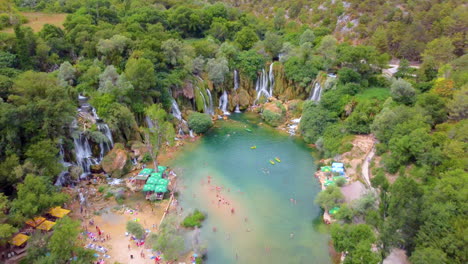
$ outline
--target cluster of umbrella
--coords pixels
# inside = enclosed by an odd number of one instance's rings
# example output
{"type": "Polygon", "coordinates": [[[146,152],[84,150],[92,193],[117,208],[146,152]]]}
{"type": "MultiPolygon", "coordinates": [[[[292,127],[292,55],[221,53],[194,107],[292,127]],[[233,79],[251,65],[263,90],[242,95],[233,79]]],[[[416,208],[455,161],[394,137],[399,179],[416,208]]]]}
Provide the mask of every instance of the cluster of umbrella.
{"type": "MultiPolygon", "coordinates": [[[[45,218],[41,216],[38,216],[33,218],[26,221],[25,223],[30,226],[37,229],[45,231],[48,231],[52,229],[52,228],[56,223],[57,222],[50,221],[45,218]]],[[[48,214],[56,218],[62,218],[66,215],[70,213],[70,210],[64,209],[59,206],[57,207],[51,208],[48,212],[48,214]]],[[[24,244],[30,237],[27,235],[20,233],[16,235],[8,242],[11,244],[16,246],[20,246],[24,244]]]]}
{"type": "Polygon", "coordinates": [[[167,187],[169,183],[169,180],[162,178],[162,176],[166,168],[166,167],[162,166],[158,166],[158,172],[152,172],[151,171],[150,176],[147,180],[146,183],[143,187],[143,191],[145,192],[149,192],[164,193],[168,191],[167,187]]]}

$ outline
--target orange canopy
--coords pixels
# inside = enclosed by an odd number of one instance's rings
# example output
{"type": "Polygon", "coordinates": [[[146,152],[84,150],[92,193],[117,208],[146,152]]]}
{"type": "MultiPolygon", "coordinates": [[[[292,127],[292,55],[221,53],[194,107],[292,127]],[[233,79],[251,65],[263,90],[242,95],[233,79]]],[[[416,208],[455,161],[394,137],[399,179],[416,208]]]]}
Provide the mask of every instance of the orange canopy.
{"type": "Polygon", "coordinates": [[[59,206],[58,207],[52,208],[50,209],[49,214],[53,216],[58,218],[62,218],[66,215],[70,213],[70,210],[64,209],[59,206]]]}
{"type": "Polygon", "coordinates": [[[46,220],[44,217],[40,216],[36,217],[35,217],[32,219],[27,220],[25,223],[33,227],[36,227],[46,220]]]}
{"type": "Polygon", "coordinates": [[[20,246],[24,244],[29,238],[30,237],[24,234],[20,233],[16,235],[8,242],[11,244],[16,246],[20,246]]]}
{"type": "Polygon", "coordinates": [[[45,221],[41,224],[38,227],[37,225],[37,229],[48,231],[57,223],[47,220],[45,221]]]}

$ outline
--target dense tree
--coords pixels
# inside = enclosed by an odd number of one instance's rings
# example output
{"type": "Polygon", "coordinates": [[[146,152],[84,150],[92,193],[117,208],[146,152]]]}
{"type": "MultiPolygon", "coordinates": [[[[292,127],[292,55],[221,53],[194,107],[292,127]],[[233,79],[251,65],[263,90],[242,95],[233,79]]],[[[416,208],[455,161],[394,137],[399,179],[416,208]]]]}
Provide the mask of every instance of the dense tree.
{"type": "Polygon", "coordinates": [[[203,133],[213,126],[213,123],[209,115],[193,112],[189,115],[188,122],[188,124],[191,129],[196,133],[203,133]]]}
{"type": "Polygon", "coordinates": [[[235,35],[235,41],[239,46],[242,50],[247,50],[251,48],[259,39],[256,33],[252,28],[249,27],[245,27],[235,35]]]}
{"type": "Polygon", "coordinates": [[[66,194],[54,192],[54,188],[44,177],[31,175],[26,176],[24,182],[19,184],[18,187],[17,198],[12,201],[11,208],[11,212],[17,217],[19,221],[36,216],[42,213],[46,210],[54,206],[60,205],[67,201],[68,197],[66,194]]]}
{"type": "Polygon", "coordinates": [[[264,42],[265,50],[274,58],[276,58],[280,52],[282,48],[283,44],[280,36],[272,32],[267,32],[265,36],[264,42]]]}
{"type": "Polygon", "coordinates": [[[395,101],[406,105],[410,105],[413,104],[416,99],[416,92],[415,90],[410,83],[402,79],[398,79],[393,82],[391,86],[391,93],[392,97],[395,101]]]}
{"type": "Polygon", "coordinates": [[[326,210],[328,210],[339,205],[343,202],[344,197],[339,187],[333,186],[328,186],[325,190],[319,193],[315,201],[318,204],[326,210]]]}

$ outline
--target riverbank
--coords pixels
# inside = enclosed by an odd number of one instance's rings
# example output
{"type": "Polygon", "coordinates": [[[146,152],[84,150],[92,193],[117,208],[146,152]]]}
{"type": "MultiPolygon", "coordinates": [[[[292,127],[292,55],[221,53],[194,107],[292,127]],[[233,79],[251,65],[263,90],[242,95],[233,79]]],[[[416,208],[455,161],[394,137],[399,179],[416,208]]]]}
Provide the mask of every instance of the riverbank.
{"type": "MultiPolygon", "coordinates": [[[[65,192],[75,199],[68,204],[68,208],[72,210],[70,217],[82,222],[82,228],[88,232],[80,236],[84,246],[94,249],[98,259],[102,259],[109,263],[153,264],[158,253],[153,251],[148,244],[139,246],[131,239],[126,230],[126,222],[133,221],[140,223],[148,234],[159,232],[159,227],[166,214],[177,214],[177,200],[171,200],[172,196],[161,201],[151,202],[147,200],[142,192],[128,187],[128,179],[140,170],[140,166],[134,166],[132,170],[119,180],[109,184],[98,181],[82,182],[74,188],[64,188],[65,192]],[[80,192],[85,193],[87,198],[86,206],[81,206],[77,198],[80,192]],[[119,198],[108,194],[115,191],[119,193],[119,198]],[[98,236],[98,227],[103,236],[98,236]]],[[[163,149],[158,157],[158,164],[166,164],[172,159],[176,158],[182,151],[194,147],[201,136],[187,137],[180,138],[173,147],[167,147],[163,149]]],[[[177,177],[171,176],[171,183],[172,191],[176,192],[177,177]]],[[[189,263],[191,254],[184,256],[178,260],[189,263]]],[[[148,162],[145,167],[153,168],[153,162],[148,162]]]]}

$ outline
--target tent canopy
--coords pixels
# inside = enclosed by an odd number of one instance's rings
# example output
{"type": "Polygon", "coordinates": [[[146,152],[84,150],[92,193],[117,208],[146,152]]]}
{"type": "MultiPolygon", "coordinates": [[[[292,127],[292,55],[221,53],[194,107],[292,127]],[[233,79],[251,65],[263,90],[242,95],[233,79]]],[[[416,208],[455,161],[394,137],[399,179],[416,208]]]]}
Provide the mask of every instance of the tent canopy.
{"type": "Polygon", "coordinates": [[[148,168],[144,168],[146,169],[141,170],[138,175],[141,176],[149,176],[153,171],[154,173],[154,169],[148,168]]]}
{"type": "Polygon", "coordinates": [[[162,178],[162,172],[154,172],[150,174],[150,177],[153,178],[162,178]]]}
{"type": "Polygon", "coordinates": [[[161,178],[151,177],[146,181],[146,184],[154,184],[154,185],[158,183],[160,179],[161,178]]]}
{"type": "Polygon", "coordinates": [[[330,172],[331,171],[331,167],[329,166],[323,166],[322,168],[321,166],[321,171],[324,172],[330,172]]]}
{"type": "Polygon", "coordinates": [[[66,215],[70,213],[70,210],[64,209],[59,206],[51,209],[50,208],[49,214],[53,216],[58,218],[62,218],[66,215]]]}
{"type": "Polygon", "coordinates": [[[158,172],[162,173],[168,168],[166,166],[162,166],[158,165],[157,168],[158,166],[158,172]]]}
{"type": "Polygon", "coordinates": [[[344,168],[344,164],[342,163],[341,163],[336,162],[332,163],[332,168],[344,168]]]}
{"type": "Polygon", "coordinates": [[[152,191],[155,189],[155,185],[153,184],[145,184],[143,187],[143,191],[145,192],[152,191]]]}
{"type": "Polygon", "coordinates": [[[339,207],[335,207],[329,210],[329,214],[333,215],[337,213],[338,212],[340,208],[339,207]]]}
{"type": "Polygon", "coordinates": [[[156,185],[156,187],[154,189],[155,192],[159,193],[163,193],[167,192],[167,186],[163,185],[156,185]]]}
{"type": "Polygon", "coordinates": [[[334,184],[334,181],[332,180],[326,180],[324,184],[326,186],[328,186],[334,184]]]}
{"type": "Polygon", "coordinates": [[[30,237],[24,234],[18,233],[20,234],[15,235],[9,242],[11,244],[16,246],[20,246],[24,244],[30,237]]]}
{"type": "Polygon", "coordinates": [[[163,185],[167,186],[169,184],[169,180],[165,179],[159,179],[157,183],[157,185],[163,185]]]}
{"type": "Polygon", "coordinates": [[[25,222],[25,223],[33,227],[36,227],[46,220],[44,217],[40,216],[36,217],[32,218],[34,219],[30,219],[26,221],[25,222]]]}
{"type": "Polygon", "coordinates": [[[41,224],[38,227],[37,225],[37,229],[48,231],[57,223],[47,220],[45,221],[41,224]]]}

